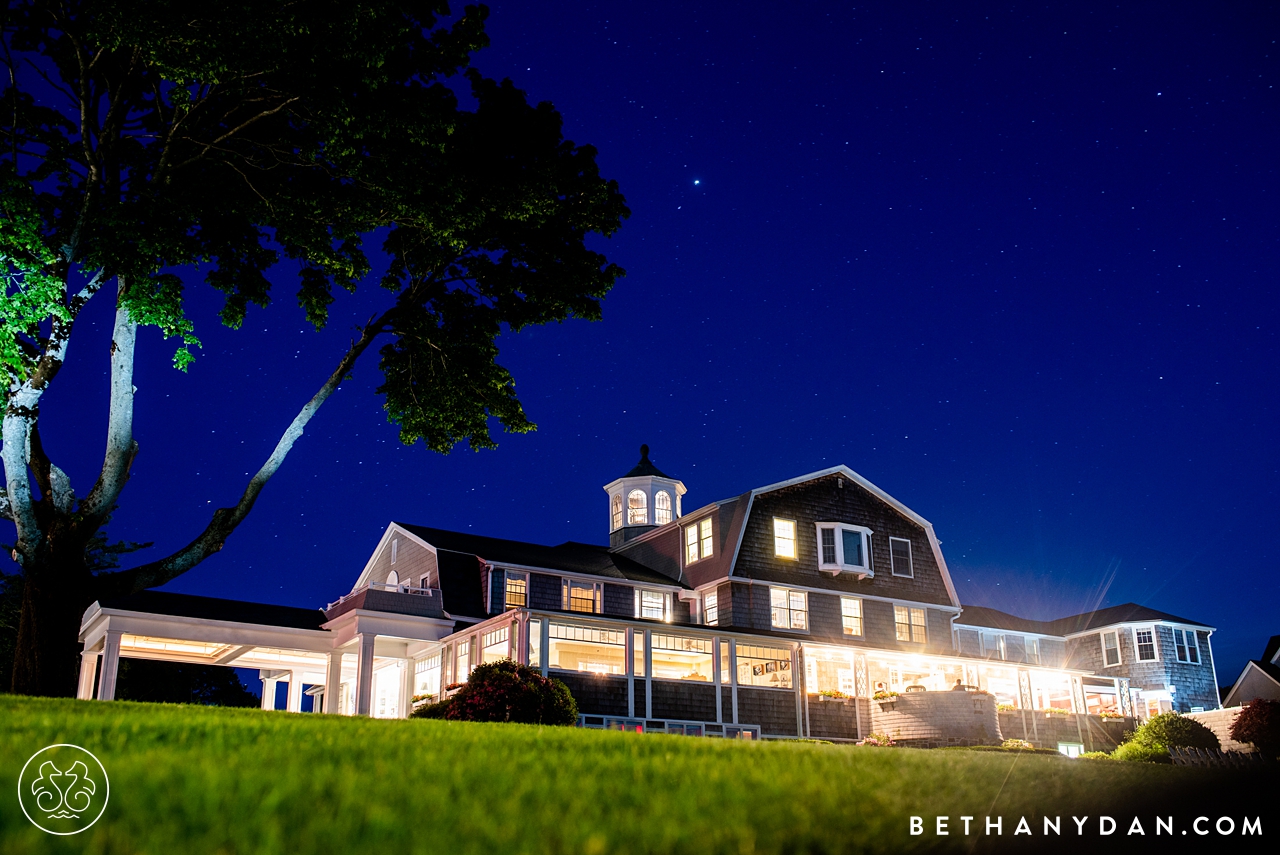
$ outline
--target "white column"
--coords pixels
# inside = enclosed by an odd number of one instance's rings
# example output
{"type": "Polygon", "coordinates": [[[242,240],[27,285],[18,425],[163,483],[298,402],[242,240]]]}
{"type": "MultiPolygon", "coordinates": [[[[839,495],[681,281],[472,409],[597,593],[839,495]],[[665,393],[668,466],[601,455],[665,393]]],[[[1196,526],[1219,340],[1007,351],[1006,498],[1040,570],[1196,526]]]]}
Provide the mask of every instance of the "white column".
{"type": "Polygon", "coordinates": [[[358,634],[358,653],[355,714],[361,716],[369,716],[371,712],[371,703],[375,634],[369,633],[358,634]]]}
{"type": "Polygon", "coordinates": [[[401,661],[401,669],[402,667],[399,710],[399,717],[407,718],[412,708],[411,700],[413,687],[413,660],[406,659],[401,661]]]}
{"type": "Polygon", "coordinates": [[[98,700],[114,700],[119,659],[120,641],[122,632],[117,630],[107,630],[105,634],[102,661],[101,674],[99,678],[98,700]]]}
{"type": "Polygon", "coordinates": [[[81,700],[88,700],[93,698],[93,691],[99,655],[96,651],[86,651],[82,653],[82,658],[77,698],[81,700]]]}
{"type": "Polygon", "coordinates": [[[289,672],[289,684],[287,704],[287,710],[291,712],[301,712],[303,685],[301,679],[301,671],[297,670],[293,670],[289,672]]]}
{"type": "Polygon", "coordinates": [[[330,714],[340,714],[339,702],[343,657],[343,653],[338,650],[329,652],[324,697],[324,712],[330,714]]]}
{"type": "Polygon", "coordinates": [[[274,671],[260,671],[260,678],[263,684],[261,706],[262,710],[274,710],[276,699],[276,686],[278,681],[274,671]]]}

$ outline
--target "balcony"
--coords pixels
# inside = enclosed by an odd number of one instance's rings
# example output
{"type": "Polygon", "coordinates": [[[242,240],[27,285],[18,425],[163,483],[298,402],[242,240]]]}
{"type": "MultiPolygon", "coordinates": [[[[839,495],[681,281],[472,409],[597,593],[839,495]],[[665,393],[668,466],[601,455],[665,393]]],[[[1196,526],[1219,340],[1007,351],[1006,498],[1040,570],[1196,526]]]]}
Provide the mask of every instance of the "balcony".
{"type": "Polygon", "coordinates": [[[404,585],[375,584],[360,587],[324,608],[327,619],[331,620],[350,611],[358,609],[433,618],[445,618],[440,588],[417,588],[404,585]]]}

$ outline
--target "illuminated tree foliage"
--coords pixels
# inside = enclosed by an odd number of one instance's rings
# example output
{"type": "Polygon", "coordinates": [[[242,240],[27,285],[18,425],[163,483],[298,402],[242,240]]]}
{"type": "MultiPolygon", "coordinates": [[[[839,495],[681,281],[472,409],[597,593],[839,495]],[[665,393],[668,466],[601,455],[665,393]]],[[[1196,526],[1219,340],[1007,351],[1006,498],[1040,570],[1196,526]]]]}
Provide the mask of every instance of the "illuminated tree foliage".
{"type": "Polygon", "coordinates": [[[593,148],[563,140],[560,117],[550,104],[531,105],[511,83],[490,81],[467,67],[470,55],[486,45],[484,6],[453,12],[442,2],[226,0],[14,0],[3,13],[4,87],[0,97],[0,259],[6,279],[0,310],[0,359],[8,381],[2,448],[5,482],[0,512],[17,526],[13,555],[21,569],[22,599],[12,689],[33,694],[68,694],[74,689],[78,618],[93,599],[163,584],[222,548],[317,410],[374,342],[379,341],[386,411],[405,441],[446,453],[459,442],[492,448],[491,417],[507,431],[531,431],[509,373],[497,363],[496,338],[504,331],[573,317],[598,319],[600,301],[623,271],[584,245],[588,234],[611,235],[628,212],[615,183],[599,177],[593,148]],[[184,370],[199,353],[198,333],[184,311],[184,269],[223,295],[222,323],[239,328],[250,308],[269,302],[272,267],[286,259],[297,274],[296,300],[311,324],[325,326],[335,287],[353,292],[372,270],[364,242],[376,233],[391,264],[381,280],[387,307],[363,327],[314,397],[304,405],[235,505],[218,509],[187,546],[162,560],[106,571],[85,558],[121,496],[138,450],[132,431],[136,330],[155,325],[174,340],[173,365],[184,370]],[[109,368],[110,402],[104,462],[95,483],[75,486],[44,451],[39,436],[41,398],[54,384],[84,305],[114,293],[115,317],[109,368]]]}

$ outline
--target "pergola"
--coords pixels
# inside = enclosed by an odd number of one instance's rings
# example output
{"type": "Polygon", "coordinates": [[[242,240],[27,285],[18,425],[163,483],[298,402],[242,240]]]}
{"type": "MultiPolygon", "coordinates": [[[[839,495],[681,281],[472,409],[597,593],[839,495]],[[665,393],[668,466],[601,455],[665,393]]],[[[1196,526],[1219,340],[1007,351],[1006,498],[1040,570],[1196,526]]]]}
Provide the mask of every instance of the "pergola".
{"type": "Polygon", "coordinates": [[[411,660],[440,646],[438,640],[454,630],[453,620],[357,609],[347,610],[330,620],[324,611],[150,591],[92,604],[82,619],[80,638],[83,648],[78,698],[95,698],[113,700],[120,657],[257,669],[263,684],[262,707],[274,710],[277,682],[289,682],[287,711],[301,712],[304,685],[312,685],[317,707],[328,713],[374,715],[374,683],[395,678],[393,708],[377,709],[377,716],[404,717],[409,709],[411,660]]]}

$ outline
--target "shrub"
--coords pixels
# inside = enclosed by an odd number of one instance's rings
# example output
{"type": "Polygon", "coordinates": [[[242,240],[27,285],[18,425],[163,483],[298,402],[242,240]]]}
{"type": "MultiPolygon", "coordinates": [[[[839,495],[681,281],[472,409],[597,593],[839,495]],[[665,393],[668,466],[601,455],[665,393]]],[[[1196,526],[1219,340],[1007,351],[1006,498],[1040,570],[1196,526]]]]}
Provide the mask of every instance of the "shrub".
{"type": "Polygon", "coordinates": [[[1110,755],[1113,760],[1133,762],[1171,763],[1172,761],[1167,747],[1159,747],[1146,745],[1133,741],[1123,743],[1110,755]]]}
{"type": "Polygon", "coordinates": [[[410,714],[410,718],[441,719],[446,718],[446,714],[450,706],[452,699],[445,699],[439,702],[422,704],[415,707],[410,714]]]}
{"type": "Polygon", "coordinates": [[[1004,740],[1001,747],[1005,749],[1014,750],[1029,750],[1034,748],[1033,744],[1025,740],[1017,738],[1010,738],[1004,740]]]}
{"type": "Polygon", "coordinates": [[[1197,720],[1182,716],[1175,712],[1167,712],[1154,716],[1141,726],[1133,735],[1130,741],[1148,747],[1165,749],[1174,748],[1191,748],[1220,749],[1219,739],[1211,730],[1197,720]]]}
{"type": "Polygon", "coordinates": [[[997,712],[1016,712],[1020,710],[1015,704],[1001,703],[997,703],[997,712]]]}
{"type": "Polygon", "coordinates": [[[1231,725],[1229,733],[1230,737],[1239,742],[1252,744],[1258,751],[1268,759],[1276,759],[1280,754],[1280,701],[1258,699],[1251,702],[1244,707],[1231,725]]]}
{"type": "Polygon", "coordinates": [[[442,717],[450,720],[525,723],[551,725],[571,725],[577,723],[578,707],[566,686],[558,680],[543,677],[539,671],[508,660],[476,666],[465,685],[443,704],[430,705],[426,708],[445,706],[442,717]]]}
{"type": "Polygon", "coordinates": [[[1102,751],[1082,752],[1079,757],[1084,759],[1099,760],[1105,760],[1110,761],[1115,759],[1112,754],[1102,751]]]}
{"type": "Polygon", "coordinates": [[[882,747],[890,747],[896,744],[888,735],[881,733],[872,733],[855,744],[860,745],[882,747]]]}

